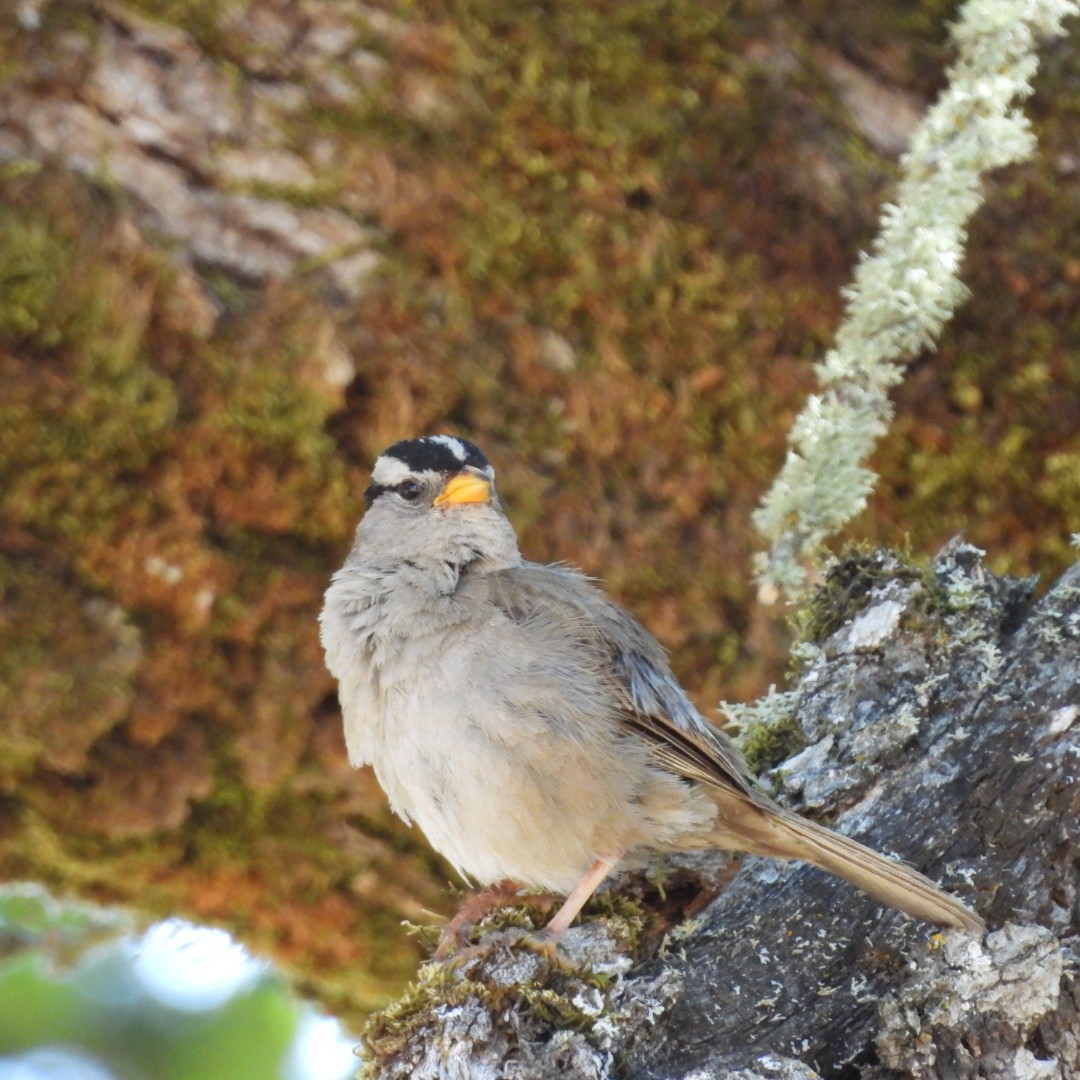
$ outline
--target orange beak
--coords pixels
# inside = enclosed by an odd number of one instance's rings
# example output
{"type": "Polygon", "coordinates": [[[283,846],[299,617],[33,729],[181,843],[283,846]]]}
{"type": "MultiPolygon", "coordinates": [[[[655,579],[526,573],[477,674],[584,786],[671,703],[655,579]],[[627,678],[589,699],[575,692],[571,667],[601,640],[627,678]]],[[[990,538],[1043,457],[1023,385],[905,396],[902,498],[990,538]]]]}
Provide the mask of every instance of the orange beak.
{"type": "Polygon", "coordinates": [[[451,477],[440,494],[434,499],[434,506],[440,507],[453,505],[476,504],[488,504],[491,499],[491,483],[485,476],[466,470],[451,477]]]}

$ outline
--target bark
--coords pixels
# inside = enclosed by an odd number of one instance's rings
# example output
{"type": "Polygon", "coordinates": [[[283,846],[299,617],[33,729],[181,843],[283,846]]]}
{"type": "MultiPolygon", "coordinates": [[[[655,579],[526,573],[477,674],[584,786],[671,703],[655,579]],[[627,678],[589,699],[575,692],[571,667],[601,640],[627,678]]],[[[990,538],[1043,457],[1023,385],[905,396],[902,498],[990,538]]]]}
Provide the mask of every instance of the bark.
{"type": "Polygon", "coordinates": [[[142,224],[176,244],[188,259],[253,282],[288,276],[302,260],[321,267],[325,285],[344,298],[355,298],[375,263],[371,231],[362,228],[343,206],[297,206],[295,196],[315,190],[317,165],[283,143],[282,126],[322,105],[354,100],[380,73],[380,60],[357,44],[358,20],[339,5],[311,0],[299,6],[263,2],[224,20],[209,41],[143,16],[134,5],[92,0],[71,27],[72,12],[63,4],[25,3],[7,16],[25,32],[17,38],[8,30],[21,61],[0,102],[0,158],[59,161],[83,175],[104,176],[135,201],[142,224]],[[236,65],[233,78],[220,62],[224,54],[236,65]]]}
{"type": "Polygon", "coordinates": [[[434,967],[425,968],[427,983],[401,1011],[377,1020],[369,1031],[370,1075],[382,1077],[618,1077],[622,1080],[853,1077],[865,1080],[1072,1077],[1080,1070],[1080,1017],[1076,971],[1080,902],[1080,565],[1034,602],[1032,581],[994,578],[971,546],[954,542],[922,577],[889,556],[858,557],[834,570],[819,608],[832,627],[799,680],[798,725],[808,745],[768,775],[784,801],[924,870],[985,915],[986,938],[934,929],[902,917],[814,869],[751,858],[701,916],[670,929],[653,956],[630,962],[621,918],[600,916],[571,933],[568,947],[577,972],[555,972],[540,957],[500,947],[491,960],[472,961],[457,980],[434,967]]]}

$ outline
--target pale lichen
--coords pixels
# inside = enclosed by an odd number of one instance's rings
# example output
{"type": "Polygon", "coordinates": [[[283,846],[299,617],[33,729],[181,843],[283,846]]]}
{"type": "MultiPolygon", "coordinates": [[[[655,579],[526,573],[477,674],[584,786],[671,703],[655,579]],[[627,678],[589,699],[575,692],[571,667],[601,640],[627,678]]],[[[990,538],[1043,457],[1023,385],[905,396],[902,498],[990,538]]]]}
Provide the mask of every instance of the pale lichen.
{"type": "Polygon", "coordinates": [[[916,130],[902,162],[903,173],[895,204],[885,206],[872,255],[861,260],[853,284],[846,290],[847,310],[834,347],[816,369],[822,392],[812,395],[791,429],[786,462],[753,518],[771,550],[756,559],[756,570],[766,598],[782,592],[795,596],[805,589],[808,574],[798,560],[813,557],[824,542],[864,508],[877,476],[864,464],[893,417],[888,392],[903,379],[905,365],[933,342],[967,292],[959,278],[968,222],[983,200],[981,184],[984,173],[1031,156],[1036,146],[1028,121],[1015,105],[1031,93],[1039,40],[1064,34],[1062,21],[1079,10],[1073,0],[968,0],[952,33],[960,55],[949,71],[949,85],[916,130]]]}

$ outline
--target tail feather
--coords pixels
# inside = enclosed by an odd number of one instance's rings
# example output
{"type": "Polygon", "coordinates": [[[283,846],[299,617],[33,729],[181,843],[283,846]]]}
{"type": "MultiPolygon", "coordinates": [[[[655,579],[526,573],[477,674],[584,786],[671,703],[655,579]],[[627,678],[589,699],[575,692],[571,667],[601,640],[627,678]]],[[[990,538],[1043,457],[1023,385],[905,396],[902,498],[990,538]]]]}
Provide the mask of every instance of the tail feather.
{"type": "Polygon", "coordinates": [[[923,875],[904,864],[882,855],[843,835],[773,806],[757,806],[761,816],[746,814],[745,802],[739,815],[724,815],[723,833],[742,842],[732,846],[771,857],[806,861],[845,880],[888,906],[938,925],[976,931],[985,930],[983,921],[966,906],[939,888],[923,875]],[[739,825],[737,835],[734,826],[737,821],[739,825]]]}

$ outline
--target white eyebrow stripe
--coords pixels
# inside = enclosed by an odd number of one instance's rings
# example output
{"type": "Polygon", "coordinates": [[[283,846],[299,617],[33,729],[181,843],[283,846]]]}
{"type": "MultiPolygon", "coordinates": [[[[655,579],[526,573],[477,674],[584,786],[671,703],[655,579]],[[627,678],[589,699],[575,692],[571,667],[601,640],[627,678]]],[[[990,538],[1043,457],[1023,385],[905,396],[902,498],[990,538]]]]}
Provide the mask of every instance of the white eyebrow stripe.
{"type": "Polygon", "coordinates": [[[461,441],[452,436],[442,435],[428,436],[425,441],[433,443],[437,443],[446,447],[458,458],[459,462],[464,463],[467,457],[467,452],[461,441]]]}
{"type": "Polygon", "coordinates": [[[410,477],[413,473],[405,463],[394,457],[383,455],[377,459],[372,471],[372,480],[375,484],[393,486],[410,477]]]}

